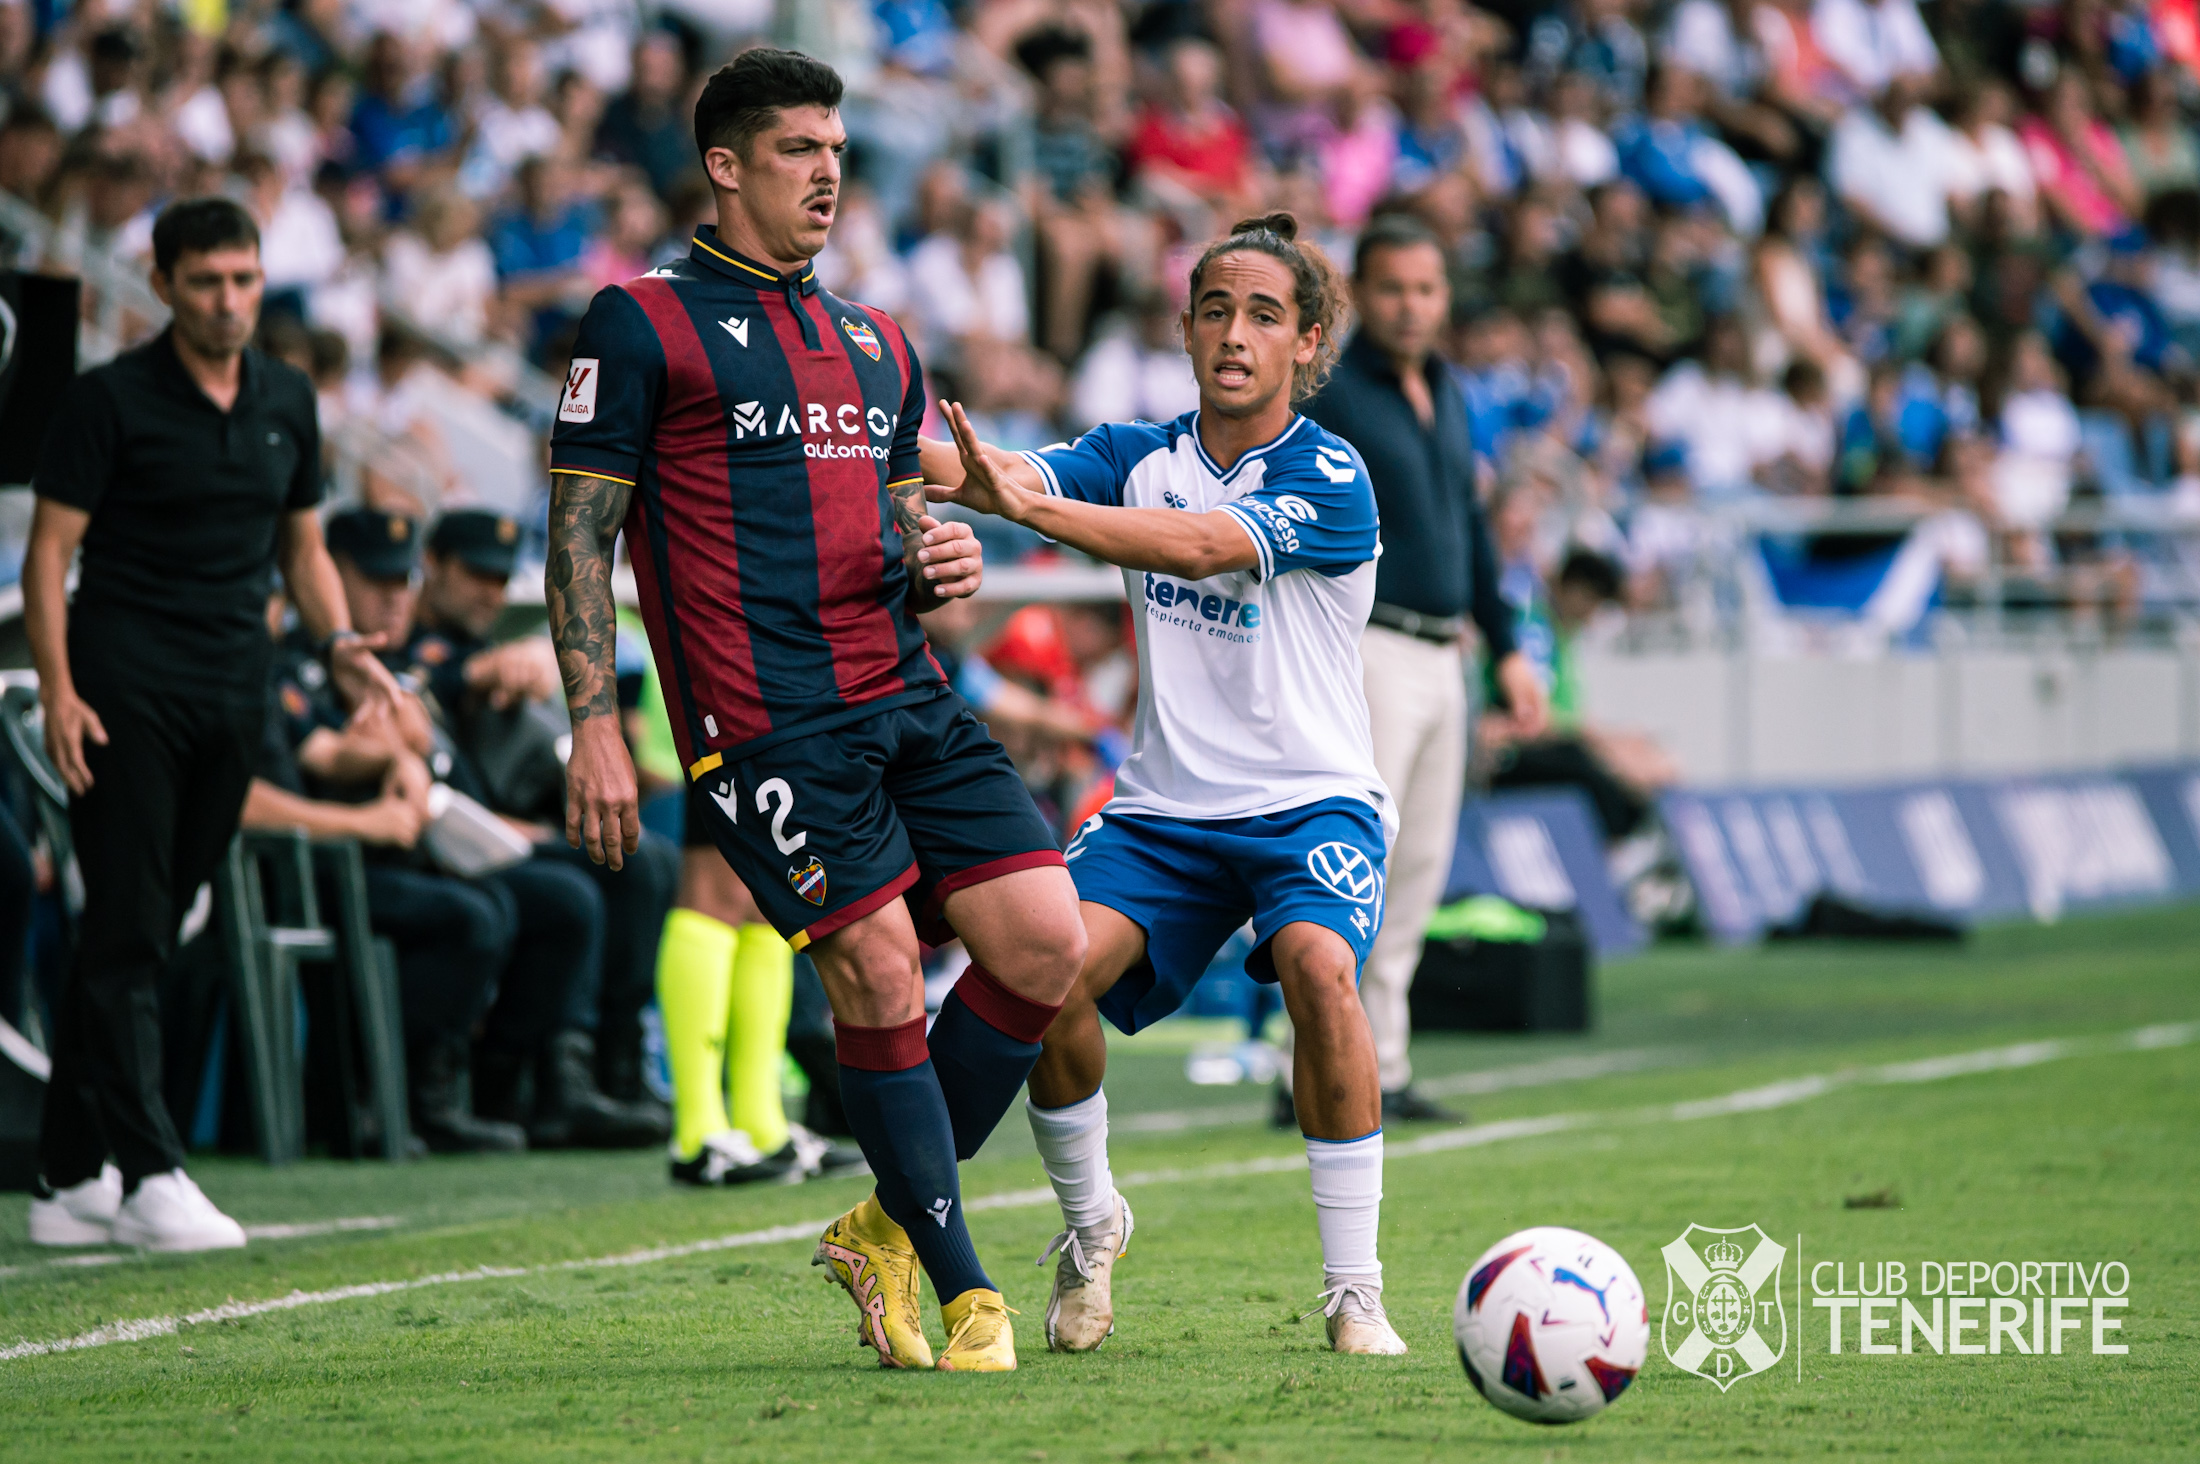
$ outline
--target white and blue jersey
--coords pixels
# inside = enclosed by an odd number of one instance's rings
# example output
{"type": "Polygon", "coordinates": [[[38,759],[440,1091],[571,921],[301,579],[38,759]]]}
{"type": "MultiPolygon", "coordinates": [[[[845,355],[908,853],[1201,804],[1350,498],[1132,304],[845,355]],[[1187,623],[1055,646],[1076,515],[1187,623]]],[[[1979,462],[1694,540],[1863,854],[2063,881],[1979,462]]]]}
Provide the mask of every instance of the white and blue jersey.
{"type": "Polygon", "coordinates": [[[1388,794],[1374,763],[1358,644],[1373,602],[1379,524],[1366,467],[1352,446],[1303,417],[1223,471],[1200,445],[1194,412],[1165,424],[1102,424],[1071,443],[1026,453],[1053,494],[1095,504],[1230,514],[1244,528],[1259,555],[1255,567],[1193,581],[1155,572],[1124,570],[1126,594],[1144,613],[1137,641],[1140,681],[1132,753],[1119,770],[1111,811],[1190,819],[1245,818],[1339,797],[1364,801],[1394,828],[1388,794]]]}
{"type": "Polygon", "coordinates": [[[1099,1001],[1101,1011],[1128,1033],[1174,1012],[1234,930],[1251,920],[1256,944],[1246,968],[1259,981],[1276,979],[1268,941],[1285,924],[1304,920],[1338,932],[1363,964],[1382,915],[1383,865],[1395,814],[1373,758],[1358,644],[1373,601],[1380,524],[1366,468],[1351,446],[1303,417],[1223,471],[1198,442],[1196,412],[1166,424],[1108,424],[1068,443],[1025,454],[1053,494],[1096,504],[1230,514],[1257,551],[1254,567],[1194,581],[1155,572],[1124,570],[1126,591],[1144,617],[1137,639],[1140,679],[1133,745],[1107,806],[1081,828],[1066,854],[1081,898],[1117,909],[1147,932],[1147,958],[1099,1001]]]}

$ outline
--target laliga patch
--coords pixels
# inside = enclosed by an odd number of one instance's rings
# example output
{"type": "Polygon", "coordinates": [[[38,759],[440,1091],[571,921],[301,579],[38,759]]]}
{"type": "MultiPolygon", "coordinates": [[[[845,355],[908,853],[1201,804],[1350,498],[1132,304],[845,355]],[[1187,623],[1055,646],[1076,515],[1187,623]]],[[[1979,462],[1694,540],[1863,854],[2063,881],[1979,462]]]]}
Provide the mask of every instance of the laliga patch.
{"type": "Polygon", "coordinates": [[[788,875],[791,886],[798,895],[814,906],[821,906],[827,895],[827,874],[822,864],[813,856],[806,864],[798,868],[790,867],[788,875]]]}
{"type": "Polygon", "coordinates": [[[593,421],[596,409],[600,362],[599,358],[574,358],[571,363],[557,415],[560,421],[585,423],[593,421]]]}
{"type": "Polygon", "coordinates": [[[861,324],[842,316],[841,321],[844,330],[851,340],[866,353],[869,358],[875,362],[881,359],[882,349],[877,335],[867,323],[861,324]]]}

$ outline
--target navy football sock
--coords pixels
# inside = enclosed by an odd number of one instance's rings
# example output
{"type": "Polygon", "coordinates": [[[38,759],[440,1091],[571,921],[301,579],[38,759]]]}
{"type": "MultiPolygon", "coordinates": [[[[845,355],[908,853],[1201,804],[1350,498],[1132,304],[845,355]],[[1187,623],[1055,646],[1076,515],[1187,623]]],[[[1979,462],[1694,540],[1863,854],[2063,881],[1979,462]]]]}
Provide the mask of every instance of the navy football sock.
{"type": "Polygon", "coordinates": [[[850,1126],[874,1173],[880,1206],[907,1234],[942,1303],[973,1289],[997,1290],[978,1261],[962,1211],[952,1125],[939,1079],[926,1052],[922,1017],[896,1028],[836,1027],[843,1105],[850,1126]]]}
{"type": "Polygon", "coordinates": [[[957,1157],[964,1160],[974,1157],[1019,1095],[1041,1051],[1039,1038],[1060,1008],[1033,1002],[1008,990],[979,965],[971,964],[945,999],[929,1036],[929,1048],[951,1118],[957,1157]]]}

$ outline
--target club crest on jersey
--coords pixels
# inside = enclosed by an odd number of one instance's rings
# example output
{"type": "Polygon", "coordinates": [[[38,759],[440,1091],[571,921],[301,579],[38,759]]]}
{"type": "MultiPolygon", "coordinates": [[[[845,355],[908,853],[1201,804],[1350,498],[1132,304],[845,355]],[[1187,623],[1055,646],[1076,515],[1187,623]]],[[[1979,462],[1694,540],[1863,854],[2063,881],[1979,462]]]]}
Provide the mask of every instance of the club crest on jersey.
{"type": "Polygon", "coordinates": [[[866,323],[860,324],[846,317],[841,317],[841,324],[848,337],[875,362],[881,359],[882,347],[874,330],[866,323]]]}
{"type": "Polygon", "coordinates": [[[789,867],[788,876],[791,886],[798,895],[814,906],[821,906],[826,898],[827,888],[827,873],[820,861],[814,855],[801,867],[789,867]]]}

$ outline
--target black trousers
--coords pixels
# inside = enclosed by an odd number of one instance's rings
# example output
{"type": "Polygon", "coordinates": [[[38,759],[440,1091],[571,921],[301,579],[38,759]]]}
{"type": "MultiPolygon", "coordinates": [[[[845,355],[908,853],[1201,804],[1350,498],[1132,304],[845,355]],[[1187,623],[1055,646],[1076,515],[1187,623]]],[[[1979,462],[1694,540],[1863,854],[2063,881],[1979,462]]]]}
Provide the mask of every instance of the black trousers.
{"type": "Polygon", "coordinates": [[[375,932],[390,939],[396,948],[404,1031],[408,1045],[442,1040],[466,1043],[495,996],[516,935],[517,911],[511,896],[502,887],[422,870],[369,863],[365,871],[369,914],[375,932]]]}
{"type": "Polygon", "coordinates": [[[1629,836],[1644,823],[1650,812],[1650,804],[1612,775],[1581,738],[1558,734],[1513,747],[1491,778],[1492,788],[1505,789],[1563,786],[1578,786],[1591,800],[1606,840],[1615,840],[1629,836]]]}
{"type": "Polygon", "coordinates": [[[585,975],[569,996],[563,1026],[572,1029],[600,1032],[605,1040],[630,1041],[639,1031],[641,1013],[654,997],[657,955],[665,920],[678,890],[682,852],[669,840],[646,830],[635,853],[626,857],[619,872],[594,864],[585,852],[560,843],[537,845],[537,859],[559,863],[587,876],[599,894],[604,918],[600,966],[585,975]]]}
{"type": "Polygon", "coordinates": [[[602,957],[605,925],[604,901],[593,879],[559,858],[539,854],[479,882],[498,891],[513,910],[515,937],[481,1036],[483,1048],[513,1057],[534,1053],[563,1025],[579,990],[593,994],[602,957]]]}
{"type": "Polygon", "coordinates": [[[175,951],[179,924],[198,886],[210,878],[237,829],[266,713],[260,695],[130,694],[88,683],[79,689],[102,720],[110,742],[84,746],[94,787],[70,802],[70,823],[86,897],[75,960],[57,1012],[40,1150],[41,1168],[49,1184],[63,1188],[96,1176],[111,1155],[127,1184],[183,1165],[184,1152],[161,1092],[161,1033],[156,983],[175,951]]]}

